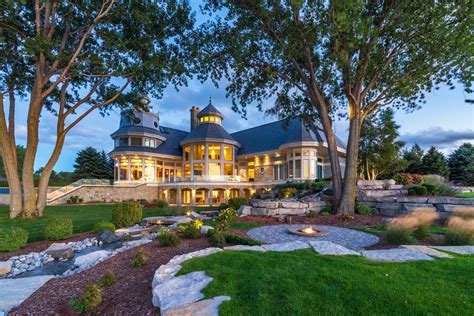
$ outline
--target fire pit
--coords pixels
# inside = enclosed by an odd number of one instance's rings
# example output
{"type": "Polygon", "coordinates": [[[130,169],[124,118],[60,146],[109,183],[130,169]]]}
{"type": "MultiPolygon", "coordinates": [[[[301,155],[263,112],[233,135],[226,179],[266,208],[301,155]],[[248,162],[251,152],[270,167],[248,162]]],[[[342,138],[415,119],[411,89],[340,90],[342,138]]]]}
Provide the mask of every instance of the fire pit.
{"type": "Polygon", "coordinates": [[[322,232],[322,231],[312,227],[313,226],[307,226],[309,227],[297,228],[291,228],[287,231],[291,234],[304,237],[324,237],[328,236],[328,233],[322,232]]]}

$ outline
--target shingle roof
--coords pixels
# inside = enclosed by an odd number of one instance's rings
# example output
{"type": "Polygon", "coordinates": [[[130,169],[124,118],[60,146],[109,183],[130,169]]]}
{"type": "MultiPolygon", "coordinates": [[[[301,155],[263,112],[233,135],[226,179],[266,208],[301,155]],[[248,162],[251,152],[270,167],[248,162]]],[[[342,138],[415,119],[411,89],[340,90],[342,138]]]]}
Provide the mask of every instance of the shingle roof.
{"type": "Polygon", "coordinates": [[[228,140],[236,142],[236,141],[221,125],[214,123],[201,123],[192,131],[187,136],[182,139],[182,141],[188,141],[197,139],[212,138],[219,139],[228,140]]]}
{"type": "MultiPolygon", "coordinates": [[[[306,126],[301,118],[289,119],[287,125],[285,120],[278,121],[237,132],[230,134],[242,145],[238,152],[238,155],[255,153],[276,150],[282,145],[294,142],[310,141],[319,142],[325,142],[326,138],[322,129],[322,128],[314,124],[310,124],[310,126],[306,126]]],[[[345,144],[340,139],[336,137],[336,140],[339,147],[345,148],[345,144]]]]}
{"type": "Polygon", "coordinates": [[[222,118],[223,118],[223,114],[215,107],[210,103],[207,106],[197,114],[198,119],[199,118],[205,115],[212,114],[219,116],[222,118]]]}
{"type": "Polygon", "coordinates": [[[151,128],[136,126],[129,126],[121,128],[112,134],[112,138],[114,135],[125,134],[128,132],[146,132],[167,138],[165,139],[167,140],[155,148],[135,146],[127,146],[115,147],[113,151],[109,154],[117,153],[115,152],[129,151],[144,152],[178,156],[182,156],[182,149],[180,146],[180,142],[185,136],[189,134],[188,132],[167,127],[162,126],[167,132],[167,133],[156,130],[151,128]]]}

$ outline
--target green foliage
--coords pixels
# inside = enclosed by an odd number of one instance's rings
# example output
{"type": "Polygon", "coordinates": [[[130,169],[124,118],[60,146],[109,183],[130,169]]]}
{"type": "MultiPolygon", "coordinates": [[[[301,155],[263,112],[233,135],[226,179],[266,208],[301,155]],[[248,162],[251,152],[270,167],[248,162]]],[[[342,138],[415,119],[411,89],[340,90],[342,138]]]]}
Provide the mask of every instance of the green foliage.
{"type": "Polygon", "coordinates": [[[372,208],[366,205],[360,204],[356,204],[354,209],[356,214],[367,215],[373,214],[371,213],[373,212],[372,208]]]}
{"type": "Polygon", "coordinates": [[[429,195],[433,195],[437,186],[437,184],[428,182],[426,182],[421,185],[424,186],[426,188],[428,196],[429,195]]]}
{"type": "Polygon", "coordinates": [[[411,196],[416,196],[417,194],[416,189],[415,187],[412,187],[408,188],[408,195],[411,196]]]}
{"type": "Polygon", "coordinates": [[[237,235],[229,233],[222,233],[226,243],[227,243],[235,245],[246,245],[253,246],[260,245],[263,244],[259,241],[246,237],[244,237],[237,235]]]}
{"type": "Polygon", "coordinates": [[[287,187],[289,188],[284,188],[279,190],[279,193],[281,197],[286,199],[291,198],[295,196],[297,192],[297,189],[295,188],[287,187]]]}
{"type": "Polygon", "coordinates": [[[114,232],[116,231],[116,227],[113,223],[105,221],[100,221],[94,225],[94,232],[98,233],[99,232],[104,230],[108,230],[112,232],[114,232]]]}
{"type": "Polygon", "coordinates": [[[415,186],[414,188],[416,192],[417,195],[422,196],[426,196],[428,192],[426,187],[422,186],[415,186]]]}
{"type": "Polygon", "coordinates": [[[159,199],[154,202],[154,204],[159,208],[165,208],[169,206],[168,202],[164,200],[159,199]]]}
{"type": "Polygon", "coordinates": [[[102,301],[102,292],[101,288],[98,284],[94,283],[90,283],[86,285],[85,289],[81,298],[73,298],[70,303],[74,309],[78,312],[82,313],[93,312],[99,306],[102,301]]]}
{"type": "Polygon", "coordinates": [[[116,277],[113,271],[111,270],[107,270],[107,271],[103,276],[99,278],[98,283],[102,288],[105,288],[110,286],[116,283],[116,277]]]}
{"type": "Polygon", "coordinates": [[[313,218],[317,216],[317,212],[313,210],[311,210],[305,215],[311,218],[313,218]]]}
{"type": "Polygon", "coordinates": [[[319,214],[325,216],[331,215],[332,212],[330,208],[326,206],[327,207],[323,207],[320,212],[319,214]]]}
{"type": "Polygon", "coordinates": [[[216,219],[217,223],[216,228],[218,231],[222,231],[225,229],[229,222],[230,222],[237,216],[237,212],[236,210],[231,208],[226,208],[228,209],[221,210],[218,217],[216,219]]]}
{"type": "Polygon", "coordinates": [[[398,227],[389,227],[385,234],[385,242],[389,244],[399,245],[406,244],[411,244],[415,243],[415,241],[412,236],[410,230],[404,228],[398,227]]]}
{"type": "Polygon", "coordinates": [[[365,174],[368,179],[375,179],[381,176],[386,177],[392,177],[395,173],[404,169],[405,165],[400,156],[400,149],[404,146],[404,142],[395,140],[400,136],[398,130],[400,126],[396,124],[394,117],[394,113],[392,109],[388,108],[378,112],[365,120],[361,129],[361,133],[359,145],[359,170],[365,174]]]}
{"type": "Polygon", "coordinates": [[[140,204],[134,201],[125,201],[116,203],[112,212],[112,222],[115,226],[119,228],[132,226],[141,222],[143,210],[140,204]]]}
{"type": "Polygon", "coordinates": [[[113,179],[113,162],[104,151],[99,152],[95,148],[91,147],[87,147],[77,153],[77,157],[75,158],[74,171],[74,175],[75,179],[113,179]]]}
{"type": "Polygon", "coordinates": [[[445,240],[447,245],[457,246],[464,245],[474,245],[474,235],[473,233],[468,231],[468,230],[452,228],[448,228],[448,229],[445,234],[445,240]]]}
{"type": "Polygon", "coordinates": [[[431,236],[431,233],[429,225],[418,225],[414,230],[412,233],[413,237],[417,239],[419,241],[421,241],[431,236]]]}
{"type": "Polygon", "coordinates": [[[210,245],[214,247],[223,248],[225,245],[226,240],[224,236],[221,232],[214,230],[210,230],[208,233],[208,240],[210,245]]]}
{"type": "Polygon", "coordinates": [[[67,199],[67,203],[70,204],[79,204],[83,202],[83,199],[78,196],[71,196],[67,199]]]}
{"type": "Polygon", "coordinates": [[[150,254],[142,247],[140,247],[136,253],[135,255],[135,259],[132,262],[132,267],[137,268],[138,268],[144,265],[149,260],[150,254]]]}
{"type": "Polygon", "coordinates": [[[28,233],[25,229],[18,227],[0,227],[0,252],[6,252],[19,250],[23,246],[26,244],[28,237],[28,233]]]}
{"type": "Polygon", "coordinates": [[[168,230],[170,229],[162,228],[159,233],[159,242],[160,246],[164,247],[173,246],[177,246],[179,245],[181,241],[175,232],[168,230]]]}
{"type": "Polygon", "coordinates": [[[458,183],[469,186],[474,186],[474,146],[470,143],[463,143],[460,147],[450,154],[448,158],[449,174],[449,179],[458,183]]]}
{"type": "Polygon", "coordinates": [[[187,225],[183,231],[183,234],[185,238],[190,239],[197,239],[201,237],[201,232],[199,228],[194,225],[187,225]]]}
{"type": "MultiPolygon", "coordinates": [[[[407,149],[403,151],[402,155],[404,162],[405,160],[406,167],[404,171],[406,173],[413,174],[417,174],[421,173],[422,157],[423,159],[424,152],[422,148],[417,144],[415,143],[411,148],[410,150],[407,149]]],[[[402,184],[404,183],[400,183],[398,184],[402,184]]]]}
{"type": "Polygon", "coordinates": [[[439,151],[433,146],[426,152],[422,159],[421,174],[426,174],[424,175],[433,174],[440,175],[446,178],[449,174],[449,169],[445,158],[443,153],[439,151]]]}
{"type": "Polygon", "coordinates": [[[48,224],[45,226],[44,233],[44,238],[47,240],[59,240],[66,239],[72,236],[73,230],[73,224],[70,218],[55,218],[50,220],[48,224]]]}
{"type": "Polygon", "coordinates": [[[312,182],[311,187],[314,191],[315,192],[319,192],[323,190],[324,189],[329,186],[329,181],[328,181],[324,179],[317,179],[313,184],[312,182]]]}
{"type": "Polygon", "coordinates": [[[245,204],[247,201],[247,199],[243,197],[235,197],[237,198],[232,198],[228,200],[228,207],[233,209],[235,210],[239,210],[241,206],[245,204]]]}

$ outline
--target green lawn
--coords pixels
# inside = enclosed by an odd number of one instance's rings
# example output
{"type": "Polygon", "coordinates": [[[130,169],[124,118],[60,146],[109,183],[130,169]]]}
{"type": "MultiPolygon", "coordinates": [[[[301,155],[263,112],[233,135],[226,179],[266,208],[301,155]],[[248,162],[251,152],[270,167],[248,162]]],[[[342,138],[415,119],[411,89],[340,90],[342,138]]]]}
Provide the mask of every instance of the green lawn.
{"type": "Polygon", "coordinates": [[[469,198],[474,198],[474,192],[467,192],[465,193],[460,193],[455,195],[456,197],[469,198]]]}
{"type": "Polygon", "coordinates": [[[324,256],[315,254],[313,250],[308,249],[284,253],[274,252],[228,251],[201,258],[197,258],[186,262],[179,274],[203,270],[214,279],[204,291],[207,298],[222,295],[230,296],[231,300],[223,303],[220,308],[220,315],[391,315],[474,315],[474,256],[458,256],[454,259],[440,259],[428,262],[392,263],[371,262],[362,257],[350,256],[324,256]]]}
{"type": "MultiPolygon", "coordinates": [[[[102,220],[109,221],[111,220],[113,205],[108,204],[106,205],[76,205],[50,206],[46,207],[43,218],[25,219],[16,219],[12,220],[8,218],[8,207],[4,206],[0,206],[0,227],[11,226],[16,226],[24,228],[28,231],[29,235],[28,242],[38,241],[43,239],[43,233],[44,227],[50,218],[59,217],[65,217],[69,218],[73,221],[74,229],[74,233],[78,233],[92,231],[94,224],[102,220]]],[[[174,215],[180,213],[180,210],[173,208],[166,208],[162,209],[143,209],[143,217],[166,215],[174,215]]]]}

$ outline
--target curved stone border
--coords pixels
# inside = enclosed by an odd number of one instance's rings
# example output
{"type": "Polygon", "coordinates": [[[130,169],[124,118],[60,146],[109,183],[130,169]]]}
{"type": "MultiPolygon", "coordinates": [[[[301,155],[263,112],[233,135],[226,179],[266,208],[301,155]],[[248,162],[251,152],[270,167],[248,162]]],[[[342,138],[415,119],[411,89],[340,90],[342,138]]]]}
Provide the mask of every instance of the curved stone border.
{"type": "Polygon", "coordinates": [[[300,224],[295,225],[289,224],[285,225],[263,226],[249,230],[248,235],[252,238],[267,243],[279,243],[297,241],[305,242],[306,243],[312,241],[325,241],[332,242],[351,249],[359,249],[376,244],[380,240],[377,236],[367,233],[351,229],[339,227],[322,225],[310,225],[319,230],[320,230],[324,233],[328,233],[328,236],[322,237],[301,237],[287,233],[290,229],[299,229],[309,226],[300,224]]]}

